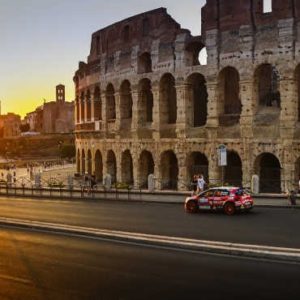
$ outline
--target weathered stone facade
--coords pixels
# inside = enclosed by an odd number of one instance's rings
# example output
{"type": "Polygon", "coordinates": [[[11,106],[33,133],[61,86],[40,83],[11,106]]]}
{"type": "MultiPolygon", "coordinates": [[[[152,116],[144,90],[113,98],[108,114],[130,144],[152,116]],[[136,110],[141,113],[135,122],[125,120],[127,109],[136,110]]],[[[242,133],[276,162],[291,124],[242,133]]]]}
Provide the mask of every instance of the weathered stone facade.
{"type": "Polygon", "coordinates": [[[300,173],[300,18],[300,1],[289,1],[274,0],[270,14],[263,11],[263,0],[208,0],[202,11],[202,35],[194,37],[171,18],[163,8],[141,14],[112,25],[93,34],[90,54],[86,63],[81,62],[74,78],[76,89],[76,103],[75,107],[77,162],[78,172],[94,173],[100,181],[105,174],[112,174],[113,181],[124,182],[140,187],[147,187],[147,176],[153,173],[157,180],[157,188],[186,190],[193,174],[202,172],[211,181],[222,179],[222,170],[218,167],[217,149],[220,144],[226,144],[228,151],[228,165],[224,170],[224,181],[228,183],[250,185],[252,175],[259,174],[261,181],[261,192],[282,191],[294,184],[300,173]],[[198,59],[199,52],[205,47],[208,55],[208,65],[200,65],[198,59]]]}

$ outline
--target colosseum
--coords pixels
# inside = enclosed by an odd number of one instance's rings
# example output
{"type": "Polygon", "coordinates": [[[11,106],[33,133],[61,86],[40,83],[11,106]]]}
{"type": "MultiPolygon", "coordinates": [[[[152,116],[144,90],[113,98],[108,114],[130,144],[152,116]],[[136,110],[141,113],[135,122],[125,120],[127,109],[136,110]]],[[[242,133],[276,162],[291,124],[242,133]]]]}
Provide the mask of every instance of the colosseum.
{"type": "Polygon", "coordinates": [[[154,174],[157,190],[188,190],[193,174],[203,173],[208,182],[217,182],[222,179],[229,184],[249,186],[253,175],[258,175],[260,179],[260,192],[282,192],[299,181],[300,169],[300,0],[273,0],[271,8],[265,9],[266,0],[207,0],[202,10],[202,36],[192,36],[189,30],[182,28],[167,12],[166,8],[160,8],[131,17],[100,30],[92,34],[91,47],[87,62],[80,62],[74,77],[76,92],[75,104],[77,165],[78,172],[94,174],[99,182],[109,173],[113,182],[125,183],[141,189],[148,189],[148,174],[154,174]],[[217,150],[222,143],[227,147],[227,167],[219,168],[217,150]],[[207,54],[207,64],[200,65],[199,58],[205,50],[207,54]]]}

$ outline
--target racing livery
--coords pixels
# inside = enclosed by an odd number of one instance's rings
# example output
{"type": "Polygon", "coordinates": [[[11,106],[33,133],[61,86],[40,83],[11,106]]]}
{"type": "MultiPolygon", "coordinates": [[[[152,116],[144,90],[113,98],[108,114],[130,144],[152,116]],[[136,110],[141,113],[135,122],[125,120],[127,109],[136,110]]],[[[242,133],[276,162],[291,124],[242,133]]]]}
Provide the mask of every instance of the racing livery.
{"type": "Polygon", "coordinates": [[[235,187],[219,187],[215,188],[212,188],[201,193],[190,197],[187,197],[185,201],[185,208],[186,212],[193,213],[203,210],[222,210],[228,215],[232,215],[239,211],[248,211],[252,209],[254,205],[253,200],[250,194],[246,192],[243,188],[235,187]]]}

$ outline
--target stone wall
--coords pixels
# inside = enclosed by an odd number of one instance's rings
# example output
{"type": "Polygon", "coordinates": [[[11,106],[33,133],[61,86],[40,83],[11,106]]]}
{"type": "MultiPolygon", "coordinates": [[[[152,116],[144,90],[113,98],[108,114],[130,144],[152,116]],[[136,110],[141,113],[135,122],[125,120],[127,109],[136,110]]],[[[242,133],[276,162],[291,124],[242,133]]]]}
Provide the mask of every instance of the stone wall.
{"type": "Polygon", "coordinates": [[[91,50],[87,63],[80,63],[74,78],[76,89],[76,105],[75,110],[78,171],[94,173],[100,181],[109,172],[115,181],[129,183],[141,187],[146,187],[146,176],[153,172],[157,181],[157,188],[187,190],[193,174],[202,173],[212,182],[225,182],[229,184],[250,186],[251,176],[257,173],[261,178],[261,191],[283,191],[295,184],[299,175],[300,140],[299,105],[300,68],[299,63],[299,25],[300,7],[296,1],[273,1],[273,12],[263,14],[261,1],[239,0],[208,0],[202,11],[202,37],[193,37],[189,31],[183,29],[162,9],[147,12],[112,25],[93,34],[91,50]],[[217,164],[217,149],[220,144],[226,144],[228,151],[228,165],[223,171],[217,164]],[[208,52],[208,65],[200,65],[197,57],[203,46],[208,52]]]}

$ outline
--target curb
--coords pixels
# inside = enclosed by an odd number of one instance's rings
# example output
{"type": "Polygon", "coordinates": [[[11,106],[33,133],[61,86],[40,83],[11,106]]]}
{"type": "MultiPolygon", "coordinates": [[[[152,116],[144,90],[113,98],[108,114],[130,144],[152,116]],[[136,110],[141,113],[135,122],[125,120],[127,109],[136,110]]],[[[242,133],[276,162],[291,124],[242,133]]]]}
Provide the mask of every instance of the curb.
{"type": "Polygon", "coordinates": [[[90,228],[34,221],[29,221],[7,218],[0,218],[0,226],[10,227],[31,230],[35,230],[68,235],[78,235],[90,238],[96,238],[104,240],[119,242],[132,243],[142,245],[167,247],[175,250],[182,249],[180,250],[203,252],[217,254],[223,254],[250,258],[269,259],[284,262],[300,263],[300,249],[294,248],[289,248],[265,246],[224,242],[202,240],[182,238],[165,236],[137,233],[119,231],[90,228]]]}

